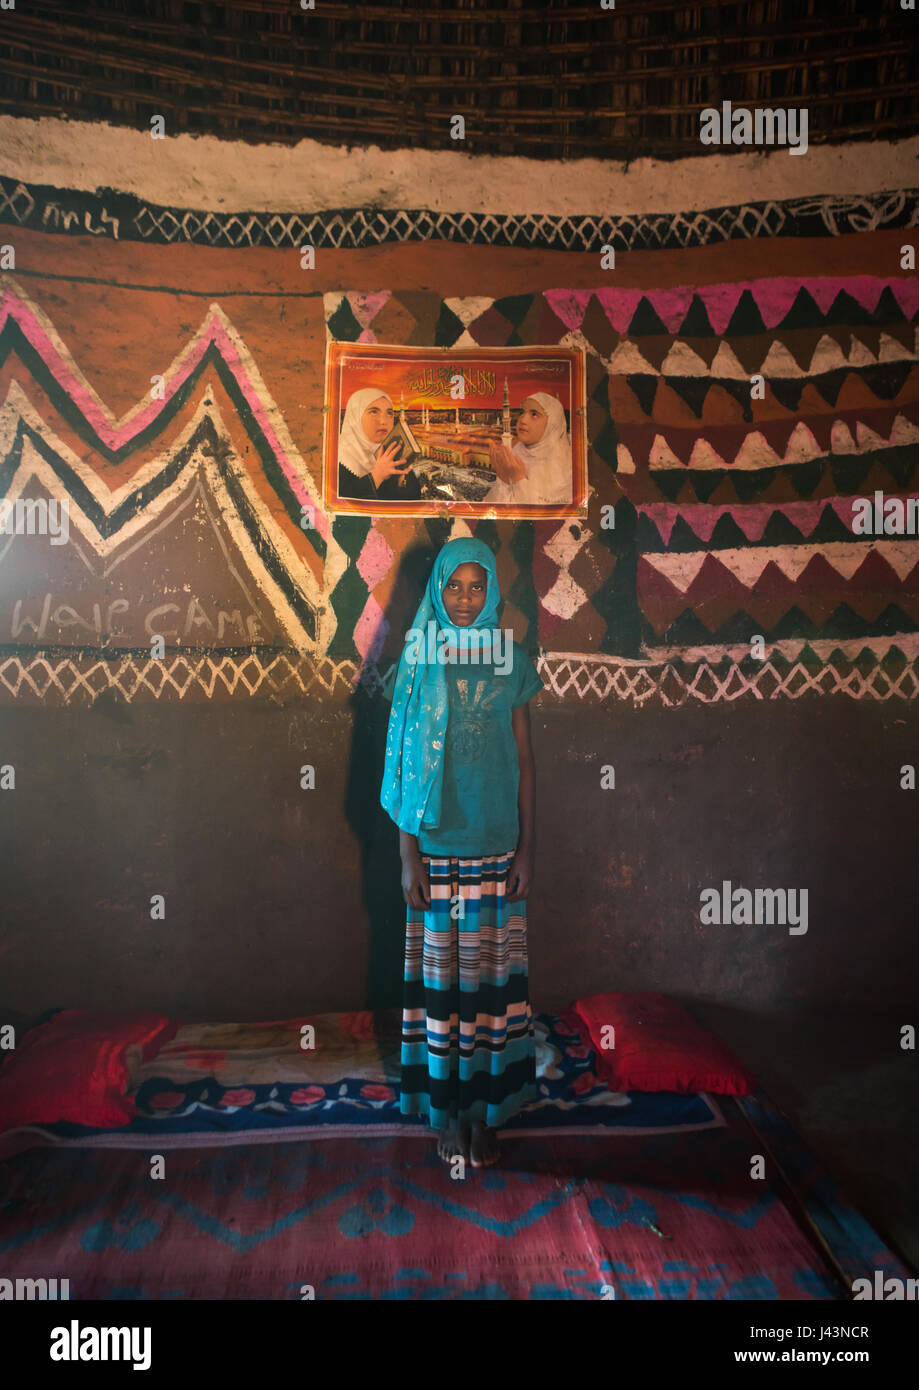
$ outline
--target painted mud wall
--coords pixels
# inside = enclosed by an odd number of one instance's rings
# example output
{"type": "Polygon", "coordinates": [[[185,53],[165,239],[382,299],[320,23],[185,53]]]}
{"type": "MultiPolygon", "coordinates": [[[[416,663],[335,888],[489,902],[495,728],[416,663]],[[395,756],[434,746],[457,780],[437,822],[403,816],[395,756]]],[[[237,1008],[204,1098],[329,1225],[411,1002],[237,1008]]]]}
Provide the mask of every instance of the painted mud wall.
{"type": "Polygon", "coordinates": [[[919,197],[906,178],[866,195],[863,149],[809,194],[752,201],[749,179],[716,205],[705,182],[673,178],[683,205],[613,213],[416,210],[382,206],[316,213],[192,208],[195,186],[165,202],[2,176],[2,242],[15,247],[15,268],[3,276],[0,496],[68,499],[70,537],[0,536],[0,764],[15,767],[15,789],[3,793],[3,1010],[15,1021],[53,1006],[161,1008],[186,1017],[258,1018],[398,1004],[403,920],[396,831],[377,804],[386,716],[378,682],[396,656],[437,545],[469,530],[495,546],[508,624],[533,653],[546,688],[532,708],[537,765],[537,878],[529,906],[533,1001],[549,1008],[596,989],[649,989],[761,1011],[806,1006],[886,1011],[910,1001],[916,802],[900,785],[900,767],[915,762],[919,552],[915,537],[852,535],[852,497],[918,494],[916,275],[902,266],[902,246],[915,241],[919,197]],[[319,503],[324,357],[327,339],[434,346],[574,343],[587,352],[590,509],[585,523],[418,521],[325,516],[319,503]],[[809,889],[809,929],[701,923],[699,891],[728,879],[736,886],[809,889]],[[616,271],[599,270],[604,244],[616,246],[616,271]],[[301,245],[316,246],[316,269],[300,269],[301,245]],[[316,767],[316,790],[299,789],[303,764],[316,767]],[[615,767],[616,790],[600,789],[602,765],[615,767]],[[750,376],[762,372],[764,398],[750,400],[750,376]],[[164,658],[149,653],[155,631],[167,637],[164,658]],[[615,529],[601,528],[602,506],[615,506],[615,529]],[[165,897],[165,918],[150,919],[154,894],[165,897]],[[300,526],[305,505],[316,507],[315,530],[300,526]],[[764,637],[764,660],[750,656],[753,635],[764,637]]]}

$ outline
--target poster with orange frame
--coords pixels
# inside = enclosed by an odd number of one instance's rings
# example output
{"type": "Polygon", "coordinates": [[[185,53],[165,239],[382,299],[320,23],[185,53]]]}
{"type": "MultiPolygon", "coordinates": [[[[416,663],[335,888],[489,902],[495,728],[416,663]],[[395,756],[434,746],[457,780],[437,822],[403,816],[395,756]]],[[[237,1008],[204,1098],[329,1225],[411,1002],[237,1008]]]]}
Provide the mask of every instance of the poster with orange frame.
{"type": "Polygon", "coordinates": [[[323,483],[324,504],[328,512],[403,516],[456,515],[539,519],[587,514],[585,365],[582,351],[555,346],[441,349],[330,342],[327,349],[323,483]]]}

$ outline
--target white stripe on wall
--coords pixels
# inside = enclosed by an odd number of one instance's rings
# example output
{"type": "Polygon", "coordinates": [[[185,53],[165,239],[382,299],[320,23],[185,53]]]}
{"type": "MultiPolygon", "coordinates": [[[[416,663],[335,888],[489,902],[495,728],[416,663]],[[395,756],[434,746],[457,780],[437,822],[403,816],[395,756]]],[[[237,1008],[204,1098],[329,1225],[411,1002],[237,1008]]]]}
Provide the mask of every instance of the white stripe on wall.
{"type": "Polygon", "coordinates": [[[638,159],[630,163],[589,159],[561,162],[410,149],[384,152],[375,147],[347,150],[305,139],[295,146],[258,145],[180,134],[155,141],[146,130],[51,118],[31,119],[5,115],[0,116],[0,174],[28,182],[89,191],[105,185],[165,206],[189,206],[199,210],[306,211],[376,205],[385,208],[423,208],[445,212],[539,213],[555,215],[673,212],[828,194],[852,195],[915,186],[919,167],[919,137],[897,142],[857,142],[832,146],[811,145],[803,157],[790,157],[785,147],[765,153],[703,154],[670,162],[638,159]]]}

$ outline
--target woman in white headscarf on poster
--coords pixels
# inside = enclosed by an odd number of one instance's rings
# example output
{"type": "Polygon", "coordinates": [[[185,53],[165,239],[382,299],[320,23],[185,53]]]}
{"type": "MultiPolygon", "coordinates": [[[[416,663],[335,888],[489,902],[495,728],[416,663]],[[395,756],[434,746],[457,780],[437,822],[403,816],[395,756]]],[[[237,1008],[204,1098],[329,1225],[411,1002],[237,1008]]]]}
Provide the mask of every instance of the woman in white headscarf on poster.
{"type": "Polygon", "coordinates": [[[373,386],[354,391],[348,399],[339,435],[338,462],[338,494],[340,498],[388,501],[414,501],[420,497],[420,484],[409,466],[400,462],[401,445],[396,441],[383,451],[380,446],[393,427],[394,409],[391,397],[373,386]]]}
{"type": "Polygon", "coordinates": [[[517,439],[510,450],[503,444],[493,443],[490,447],[492,465],[499,478],[482,500],[487,503],[499,503],[505,505],[555,505],[572,503],[572,452],[565,411],[557,397],[544,392],[536,392],[524,399],[516,425],[517,439]]]}

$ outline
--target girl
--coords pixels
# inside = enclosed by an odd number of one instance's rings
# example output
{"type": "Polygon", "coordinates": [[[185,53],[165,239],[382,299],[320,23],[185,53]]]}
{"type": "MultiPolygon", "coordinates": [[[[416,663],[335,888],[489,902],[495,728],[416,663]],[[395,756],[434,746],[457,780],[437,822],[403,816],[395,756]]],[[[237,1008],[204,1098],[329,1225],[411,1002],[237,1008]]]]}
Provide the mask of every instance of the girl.
{"type": "Polygon", "coordinates": [[[420,486],[416,476],[407,465],[401,465],[398,456],[400,445],[396,441],[383,451],[380,446],[392,428],[394,420],[394,407],[389,395],[372,387],[354,391],[347,402],[339,438],[339,465],[338,496],[344,498],[389,501],[403,500],[412,501],[420,498],[420,486]]]}
{"type": "Polygon", "coordinates": [[[525,901],[533,876],[533,761],[527,701],[543,687],[534,666],[518,643],[505,642],[496,628],[500,599],[494,554],[483,541],[463,538],[449,541],[438,554],[413,626],[424,641],[405,646],[398,665],[388,731],[381,803],[399,827],[403,893],[408,906],[404,965],[401,1112],[424,1114],[439,1133],[438,1153],[446,1162],[460,1154],[475,1167],[488,1166],[498,1159],[497,1128],[537,1096],[534,1034],[529,1000],[525,901]],[[430,661],[429,626],[432,622],[448,660],[430,661]],[[494,634],[482,652],[470,630],[494,634]]]}
{"type": "Polygon", "coordinates": [[[564,408],[558,398],[542,391],[524,399],[516,425],[517,439],[512,450],[497,442],[491,446],[492,465],[500,476],[484,498],[484,502],[553,505],[572,502],[572,464],[571,445],[564,408]]]}

